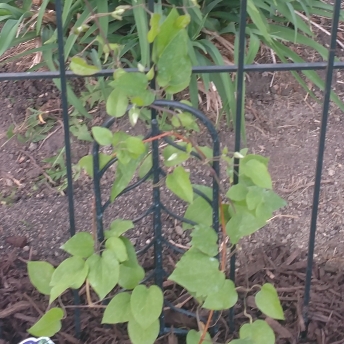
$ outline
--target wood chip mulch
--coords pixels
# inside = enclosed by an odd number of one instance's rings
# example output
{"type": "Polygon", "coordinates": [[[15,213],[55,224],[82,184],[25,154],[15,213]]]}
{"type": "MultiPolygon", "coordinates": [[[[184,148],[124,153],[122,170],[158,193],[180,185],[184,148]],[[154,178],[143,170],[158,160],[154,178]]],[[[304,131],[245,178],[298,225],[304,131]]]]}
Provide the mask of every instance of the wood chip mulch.
{"type": "MultiPolygon", "coordinates": [[[[309,314],[310,322],[308,326],[307,338],[300,338],[300,333],[304,332],[305,328],[302,315],[302,310],[306,265],[306,254],[298,250],[292,252],[282,245],[275,245],[268,248],[258,250],[249,255],[240,254],[240,266],[238,270],[236,285],[249,289],[255,285],[261,285],[267,282],[274,284],[278,291],[283,306],[286,321],[277,321],[263,316],[255,307],[253,293],[239,292],[240,296],[238,304],[235,311],[236,333],[242,324],[248,321],[244,313],[244,296],[246,300],[246,311],[255,319],[265,319],[275,331],[278,344],[308,343],[313,344],[344,344],[344,269],[339,265],[332,265],[330,270],[326,264],[315,263],[313,267],[313,278],[309,314]]],[[[23,254],[13,253],[5,257],[0,257],[0,344],[17,344],[22,340],[28,337],[26,330],[35,323],[48,307],[48,299],[41,295],[31,286],[26,270],[23,254]]],[[[98,308],[80,308],[81,319],[80,326],[82,335],[80,339],[75,339],[74,309],[67,306],[72,306],[72,298],[70,293],[66,293],[62,298],[68,316],[63,321],[63,328],[53,339],[56,344],[105,343],[118,343],[123,344],[130,343],[125,333],[125,327],[105,327],[100,325],[102,310],[98,308]]],[[[165,295],[169,295],[170,301],[192,311],[197,307],[191,302],[187,302],[189,296],[181,289],[179,289],[167,282],[165,295]],[[177,303],[173,302],[173,297],[177,299],[177,303]]],[[[166,310],[166,319],[171,327],[176,328],[181,326],[192,328],[196,326],[196,320],[166,310]]],[[[217,324],[219,330],[215,338],[216,343],[227,343],[232,337],[229,330],[228,321],[228,312],[223,312],[217,324]]],[[[178,344],[178,338],[171,333],[156,342],[161,343],[178,344]]],[[[185,343],[184,339],[179,338],[179,343],[185,343]]],[[[81,300],[85,297],[81,291],[81,300]]],[[[252,288],[253,292],[259,289],[252,288]]]]}

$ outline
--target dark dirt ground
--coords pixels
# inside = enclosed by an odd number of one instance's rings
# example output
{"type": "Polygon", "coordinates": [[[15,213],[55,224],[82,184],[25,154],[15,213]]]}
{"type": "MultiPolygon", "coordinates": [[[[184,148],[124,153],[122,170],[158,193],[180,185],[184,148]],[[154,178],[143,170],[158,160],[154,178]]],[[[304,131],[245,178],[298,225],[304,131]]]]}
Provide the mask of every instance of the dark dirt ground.
{"type": "MultiPolygon", "coordinates": [[[[27,335],[24,330],[34,323],[47,306],[46,300],[31,288],[25,270],[24,258],[43,258],[57,264],[63,257],[59,247],[69,236],[69,227],[67,198],[55,190],[43,176],[45,163],[43,159],[53,155],[64,145],[60,110],[59,93],[50,81],[37,81],[0,82],[0,186],[0,257],[0,319],[3,331],[0,335],[0,343],[16,343],[27,335]],[[6,134],[11,124],[19,130],[27,115],[27,107],[53,112],[56,120],[45,142],[20,144],[14,138],[8,141],[6,134]],[[6,339],[1,342],[1,335],[6,339]]],[[[251,285],[269,281],[278,287],[287,319],[282,328],[272,323],[279,338],[278,343],[296,343],[302,325],[300,310],[303,295],[305,260],[311,214],[315,164],[321,116],[321,104],[316,102],[301,89],[288,73],[263,74],[251,75],[247,87],[247,98],[245,115],[247,122],[247,144],[251,151],[271,158],[270,168],[276,191],[289,202],[266,227],[246,240],[242,245],[238,261],[239,272],[238,281],[251,285]],[[256,254],[247,254],[255,250],[256,254]]],[[[344,229],[343,169],[344,164],[343,139],[344,122],[343,115],[335,106],[331,106],[327,136],[326,149],[316,244],[316,259],[311,299],[309,337],[304,343],[325,344],[344,343],[343,313],[344,229]]],[[[100,328],[96,310],[82,311],[82,337],[79,342],[72,338],[74,331],[71,311],[66,320],[61,334],[56,337],[56,343],[127,343],[120,329],[100,328]],[[117,335],[116,339],[107,339],[110,333],[117,335]]],[[[134,218],[150,205],[151,193],[143,186],[121,198],[108,208],[105,219],[106,224],[115,218],[134,218]]],[[[92,185],[90,179],[83,174],[74,184],[75,218],[77,231],[92,230],[92,185]]],[[[168,216],[163,216],[164,232],[167,238],[178,244],[185,244],[185,234],[180,231],[180,225],[168,216]]],[[[130,237],[138,247],[151,241],[151,219],[147,218],[131,232],[130,237]]],[[[72,138],[72,154],[74,163],[89,152],[90,144],[72,138]]],[[[234,134],[221,123],[219,132],[223,146],[233,147],[234,134]]],[[[163,198],[167,205],[181,216],[184,207],[165,192],[163,198]]],[[[334,89],[344,100],[343,71],[336,71],[334,89]]],[[[208,177],[200,167],[191,171],[200,182],[208,177]]],[[[93,124],[100,124],[104,118],[104,111],[93,112],[93,124]]],[[[226,324],[221,320],[219,341],[228,336],[226,324]]],[[[20,66],[9,65],[0,68],[0,72],[17,70],[20,66]]],[[[110,173],[104,180],[103,190],[108,190],[112,177],[110,173]]],[[[237,311],[238,324],[244,319],[240,305],[237,311]]],[[[217,115],[211,107],[206,113],[213,118],[217,115]]],[[[121,121],[113,128],[123,127],[132,131],[121,121]]],[[[178,317],[174,317],[171,323],[178,327],[178,317]]],[[[321,93],[315,89],[316,96],[321,100],[321,93]]],[[[133,129],[142,133],[143,127],[133,129]]],[[[252,309],[254,316],[261,316],[252,309]]],[[[190,322],[184,318],[180,322],[190,322]]]]}

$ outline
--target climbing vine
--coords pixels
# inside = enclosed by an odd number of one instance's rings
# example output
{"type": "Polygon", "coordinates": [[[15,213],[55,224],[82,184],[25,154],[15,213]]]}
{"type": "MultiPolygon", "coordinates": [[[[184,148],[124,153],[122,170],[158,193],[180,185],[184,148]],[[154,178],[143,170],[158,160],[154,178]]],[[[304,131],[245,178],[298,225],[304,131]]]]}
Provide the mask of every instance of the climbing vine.
{"type": "MultiPolygon", "coordinates": [[[[150,15],[150,29],[147,36],[147,45],[152,44],[152,66],[138,65],[138,72],[126,72],[117,60],[112,80],[107,83],[112,90],[106,102],[106,110],[109,115],[117,118],[127,115],[132,127],[138,122],[149,120],[149,110],[156,110],[158,123],[169,130],[147,138],[133,136],[121,131],[113,132],[108,128],[97,126],[92,127],[93,138],[100,146],[112,146],[112,152],[108,154],[99,153],[99,164],[100,170],[116,157],[116,173],[109,200],[114,201],[130,183],[136,174],[141,180],[150,173],[152,166],[151,144],[166,137],[179,144],[166,144],[162,151],[162,159],[169,172],[161,183],[187,205],[184,216],[189,222],[183,224],[183,230],[190,230],[190,247],[181,257],[168,279],[185,288],[199,306],[208,311],[207,322],[200,321],[198,330],[190,330],[186,338],[188,344],[198,344],[211,341],[209,330],[215,311],[222,311],[233,307],[238,301],[238,287],[227,276],[226,270],[230,249],[243,238],[252,234],[264,226],[275,211],[286,204],[272,189],[272,183],[268,168],[268,159],[258,155],[248,154],[247,150],[231,153],[225,147],[219,156],[214,156],[211,147],[197,145],[191,138],[193,132],[200,130],[191,112],[161,108],[153,103],[156,98],[171,99],[190,85],[192,66],[188,53],[187,27],[191,21],[188,14],[181,14],[173,7],[166,18],[156,13],[150,15]],[[213,227],[213,207],[200,193],[212,202],[212,188],[191,183],[190,174],[184,167],[184,163],[195,156],[213,176],[221,190],[219,201],[220,234],[213,227]],[[224,184],[212,167],[215,160],[221,160],[226,169],[228,180],[224,184]],[[239,163],[239,182],[233,185],[234,162],[239,163]]],[[[124,234],[135,226],[130,220],[115,219],[105,233],[105,240],[101,243],[89,232],[79,232],[60,247],[71,256],[55,268],[50,263],[43,261],[28,261],[28,271],[31,282],[41,293],[49,297],[49,309],[38,322],[28,330],[30,334],[38,336],[52,336],[60,330],[64,312],[63,308],[56,306],[56,300],[68,289],[78,289],[85,285],[88,307],[98,307],[100,300],[111,299],[104,309],[102,324],[128,323],[128,334],[132,344],[153,344],[159,334],[160,328],[159,318],[163,310],[163,291],[156,285],[144,286],[142,282],[146,271],[140,266],[133,244],[124,234]],[[97,294],[98,301],[92,300],[91,289],[97,294]]],[[[229,343],[273,344],[275,340],[274,332],[264,320],[254,320],[248,314],[248,323],[240,327],[239,338],[229,343]]],[[[255,302],[258,309],[267,316],[280,320],[284,319],[283,311],[276,290],[272,284],[267,283],[256,287],[255,302]]],[[[70,68],[78,75],[92,75],[100,70],[81,57],[77,56],[71,59],[70,68]]],[[[92,178],[93,175],[93,155],[82,157],[79,163],[92,178]]],[[[121,47],[107,42],[103,39],[102,53],[106,55],[118,53],[121,47]]],[[[119,6],[111,15],[119,20],[129,6],[119,6]]],[[[184,100],[184,109],[191,109],[190,104],[184,100]]],[[[82,34],[83,26],[77,31],[82,34]]],[[[159,186],[151,184],[151,188],[159,186]]]]}

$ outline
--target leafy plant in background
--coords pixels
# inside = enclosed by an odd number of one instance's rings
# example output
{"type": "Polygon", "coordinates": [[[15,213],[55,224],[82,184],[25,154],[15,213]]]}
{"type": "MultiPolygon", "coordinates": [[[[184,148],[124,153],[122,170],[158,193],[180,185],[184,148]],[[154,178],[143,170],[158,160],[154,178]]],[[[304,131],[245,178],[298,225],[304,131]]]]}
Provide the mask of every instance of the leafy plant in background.
{"type": "MultiPolygon", "coordinates": [[[[12,124],[7,131],[7,137],[8,139],[4,145],[15,136],[19,143],[32,143],[37,144],[38,150],[48,137],[50,131],[54,128],[58,121],[57,122],[56,116],[49,116],[48,112],[28,108],[27,111],[25,120],[19,125],[12,124]]],[[[64,191],[67,187],[67,171],[64,154],[65,149],[64,147],[55,155],[42,160],[47,164],[41,168],[45,171],[45,175],[41,177],[44,183],[48,182],[59,191],[64,191]]],[[[74,136],[80,140],[87,141],[93,141],[87,126],[84,121],[77,112],[70,113],[70,130],[74,136]]],[[[76,163],[73,167],[73,180],[77,181],[80,175],[80,168],[76,163]]],[[[32,187],[37,191],[37,186],[36,184],[32,187]]],[[[59,125],[62,125],[61,120],[59,125]]]]}
{"type": "MultiPolygon", "coordinates": [[[[246,150],[232,154],[225,148],[219,157],[213,157],[209,147],[195,145],[187,134],[199,128],[190,113],[156,108],[153,102],[157,95],[169,98],[188,87],[191,80],[192,61],[189,57],[187,28],[191,19],[188,14],[181,15],[173,7],[165,19],[158,13],[151,14],[147,40],[153,44],[152,55],[154,66],[148,73],[144,71],[129,73],[122,69],[117,69],[110,84],[112,90],[106,102],[107,113],[111,116],[121,117],[127,114],[132,125],[145,118],[144,109],[154,108],[165,116],[173,129],[147,139],[120,131],[114,133],[107,128],[96,126],[92,128],[93,137],[100,145],[112,146],[111,154],[99,154],[101,168],[116,156],[116,178],[112,188],[110,197],[113,202],[131,181],[137,172],[143,179],[151,169],[152,159],[149,149],[149,143],[167,136],[180,141],[181,150],[169,144],[165,147],[162,154],[165,166],[170,170],[164,182],[166,187],[187,205],[185,217],[198,223],[191,227],[191,246],[181,257],[169,279],[187,290],[199,306],[207,311],[207,322],[199,322],[199,329],[189,331],[186,339],[188,344],[211,342],[209,330],[214,311],[220,311],[233,307],[238,301],[238,288],[226,275],[227,250],[226,245],[228,237],[231,245],[239,244],[240,239],[252,234],[265,225],[266,221],[272,217],[273,212],[286,203],[272,191],[272,182],[267,168],[268,159],[261,156],[248,154],[246,150]],[[211,189],[201,185],[192,185],[189,173],[182,164],[193,157],[192,153],[197,153],[204,168],[208,168],[213,175],[212,161],[219,158],[226,164],[230,185],[233,172],[234,157],[240,161],[240,182],[221,194],[219,212],[221,220],[221,246],[218,245],[218,235],[212,227],[212,211],[210,205],[195,193],[194,189],[200,190],[211,200],[211,189]],[[151,89],[150,82],[154,76],[158,87],[151,89]]],[[[28,271],[31,282],[41,293],[49,296],[49,309],[38,322],[27,331],[34,336],[52,336],[60,330],[64,312],[62,308],[53,306],[54,302],[68,289],[77,289],[85,285],[87,303],[91,307],[99,307],[99,302],[105,299],[109,301],[103,314],[102,323],[107,324],[127,323],[128,335],[133,344],[153,344],[159,334],[159,317],[163,308],[163,291],[156,285],[145,286],[141,284],[146,273],[139,264],[133,244],[123,235],[135,225],[129,220],[115,219],[105,233],[105,241],[99,244],[89,232],[79,232],[60,247],[71,256],[55,268],[47,262],[28,261],[28,271]],[[100,300],[93,302],[91,288],[100,300]]],[[[285,318],[276,290],[272,284],[266,283],[245,292],[254,292],[257,308],[267,316],[280,320],[285,318]]],[[[254,320],[248,315],[249,322],[240,328],[239,338],[229,343],[273,344],[275,340],[274,332],[264,320],[254,320]]],[[[80,57],[73,57],[70,68],[77,74],[87,75],[95,72],[95,67],[80,57]]],[[[82,157],[78,164],[93,176],[93,156],[82,157]]],[[[114,11],[119,16],[123,14],[123,6],[114,11]]]]}
{"type": "MultiPolygon", "coordinates": [[[[148,29],[144,0],[117,0],[107,1],[85,0],[65,0],[62,19],[65,37],[65,53],[66,63],[73,56],[80,55],[99,69],[112,67],[117,60],[123,66],[137,67],[137,62],[148,68],[150,62],[149,47],[146,40],[148,29]],[[119,13],[114,9],[122,6],[119,13]]],[[[318,53],[323,59],[327,59],[327,48],[317,43],[312,30],[312,15],[331,19],[333,12],[333,5],[324,3],[319,0],[312,1],[304,0],[267,1],[263,0],[248,0],[247,49],[245,64],[253,63],[262,45],[270,48],[281,62],[305,62],[290,46],[295,43],[309,47],[318,53]]],[[[191,22],[187,29],[188,52],[192,65],[221,65],[237,61],[237,34],[239,23],[240,1],[202,0],[157,0],[154,11],[163,17],[167,16],[171,10],[171,5],[178,6],[190,15],[191,22]]],[[[16,59],[32,53],[40,54],[43,60],[33,68],[45,65],[52,70],[56,70],[58,66],[57,55],[57,36],[54,10],[47,10],[50,1],[45,0],[38,9],[33,9],[31,0],[25,0],[19,7],[14,0],[4,0],[0,5],[0,22],[4,23],[0,36],[0,57],[10,48],[24,42],[36,42],[33,48],[15,56],[16,59]]],[[[221,99],[223,109],[229,122],[233,119],[232,115],[235,111],[235,83],[227,74],[204,74],[199,76],[207,91],[214,84],[221,99]]],[[[87,116],[85,105],[69,86],[68,98],[72,106],[82,115],[87,116]]],[[[189,86],[190,99],[195,107],[198,103],[198,77],[192,76],[189,86]]],[[[314,70],[301,72],[315,85],[323,90],[325,84],[314,70]]],[[[102,76],[98,81],[99,101],[108,97],[108,80],[102,76]]],[[[313,95],[307,84],[297,72],[291,72],[297,81],[309,92],[313,95]]],[[[332,93],[332,100],[343,110],[344,105],[336,94],[332,93]]],[[[90,102],[94,103],[92,90],[89,85],[86,90],[90,102]]],[[[59,80],[54,81],[59,87],[59,80]]]]}
{"type": "Polygon", "coordinates": [[[7,138],[10,139],[15,136],[19,142],[24,143],[33,142],[31,143],[36,143],[45,139],[50,130],[54,127],[55,123],[54,119],[49,117],[43,120],[41,112],[32,108],[28,108],[26,113],[26,117],[24,121],[21,125],[17,126],[13,124],[10,126],[7,132],[7,138]]]}
{"type": "MultiPolygon", "coordinates": [[[[65,162],[65,158],[64,154],[66,149],[62,147],[56,155],[50,157],[43,160],[47,165],[45,169],[46,174],[50,177],[52,181],[56,183],[56,189],[59,191],[63,191],[67,188],[68,184],[67,177],[67,168],[65,162]]],[[[78,164],[72,166],[73,180],[75,181],[79,179],[81,170],[78,164]]]]}

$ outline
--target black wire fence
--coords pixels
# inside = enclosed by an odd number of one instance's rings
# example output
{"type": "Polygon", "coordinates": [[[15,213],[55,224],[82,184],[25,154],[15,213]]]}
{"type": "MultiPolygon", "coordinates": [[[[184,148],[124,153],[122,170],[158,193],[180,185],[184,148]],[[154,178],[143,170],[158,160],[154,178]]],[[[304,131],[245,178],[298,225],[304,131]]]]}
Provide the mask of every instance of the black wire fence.
{"type": "MultiPolygon", "coordinates": [[[[235,133],[235,151],[239,152],[241,148],[242,101],[245,96],[243,90],[245,72],[320,70],[326,69],[326,76],[322,115],[316,166],[314,190],[308,249],[308,260],[304,290],[303,316],[306,326],[308,322],[308,308],[310,301],[310,296],[312,272],[320,190],[330,98],[333,73],[335,69],[344,69],[344,62],[335,62],[336,39],[339,21],[341,4],[340,0],[335,0],[332,24],[331,39],[327,62],[265,64],[245,65],[245,37],[247,0],[241,0],[240,16],[238,65],[230,66],[193,66],[193,73],[237,73],[237,81],[235,133]]],[[[180,252],[179,248],[174,247],[163,237],[161,213],[166,212],[171,216],[181,221],[194,225],[195,223],[179,216],[168,209],[161,200],[159,181],[166,176],[159,164],[159,145],[157,140],[153,140],[151,149],[153,162],[151,169],[143,179],[127,187],[120,195],[125,197],[126,193],[134,189],[149,178],[153,177],[153,196],[151,206],[140,216],[133,220],[135,224],[148,216],[153,216],[153,234],[152,241],[138,253],[143,253],[153,246],[154,252],[154,268],[152,274],[145,279],[153,278],[155,283],[162,288],[164,279],[166,275],[163,264],[163,247],[169,247],[180,252]]],[[[0,81],[26,79],[48,79],[59,78],[61,82],[61,93],[68,186],[69,218],[69,228],[71,237],[76,233],[74,210],[72,166],[67,93],[67,78],[78,77],[71,72],[66,70],[64,51],[62,17],[62,0],[55,0],[58,38],[58,46],[60,70],[56,72],[0,73],[0,81]]],[[[102,202],[101,179],[108,168],[117,161],[115,157],[105,167],[100,168],[98,159],[99,145],[94,142],[93,151],[94,189],[96,208],[97,235],[100,242],[104,241],[103,215],[111,201],[102,202]]],[[[204,125],[211,137],[212,141],[213,156],[220,156],[220,144],[217,131],[209,119],[197,109],[176,101],[156,100],[153,105],[163,108],[179,109],[189,112],[204,125]]],[[[215,230],[219,231],[219,220],[218,216],[219,202],[219,186],[214,176],[212,187],[213,191],[212,200],[195,188],[194,192],[205,199],[213,208],[213,226],[215,230]]],[[[151,128],[145,139],[158,136],[161,132],[158,123],[156,109],[151,109],[151,128]]],[[[80,308],[75,309],[75,320],[76,336],[80,335],[80,308]]],[[[230,264],[230,278],[235,281],[235,254],[232,254],[230,264]]],[[[171,329],[165,326],[164,315],[160,316],[160,334],[168,333],[171,329]]],[[[235,169],[233,177],[234,184],[238,183],[238,171],[239,165],[238,160],[234,162],[235,169]]],[[[229,311],[229,328],[234,329],[234,308],[229,311]]],[[[94,76],[112,76],[114,71],[107,69],[99,72],[94,76]]],[[[166,300],[166,305],[174,310],[192,316],[196,315],[186,311],[176,308],[166,300]]],[[[212,166],[217,176],[220,172],[220,165],[218,161],[214,161],[212,166]]],[[[165,137],[161,140],[182,150],[186,150],[165,137]]],[[[148,10],[154,12],[154,0],[147,0],[148,10]]],[[[115,123],[115,118],[110,118],[103,126],[108,128],[115,123]]],[[[186,330],[173,328],[175,334],[185,334],[186,330]]],[[[79,305],[78,292],[74,291],[74,302],[79,305]]],[[[137,69],[127,67],[126,72],[135,72],[137,69]]],[[[307,336],[307,329],[302,335],[307,336]]]]}

